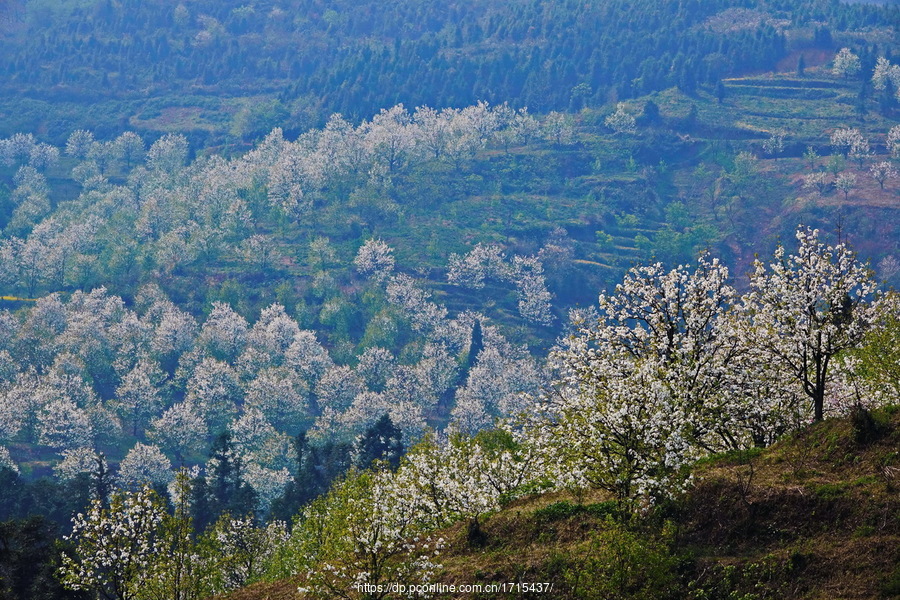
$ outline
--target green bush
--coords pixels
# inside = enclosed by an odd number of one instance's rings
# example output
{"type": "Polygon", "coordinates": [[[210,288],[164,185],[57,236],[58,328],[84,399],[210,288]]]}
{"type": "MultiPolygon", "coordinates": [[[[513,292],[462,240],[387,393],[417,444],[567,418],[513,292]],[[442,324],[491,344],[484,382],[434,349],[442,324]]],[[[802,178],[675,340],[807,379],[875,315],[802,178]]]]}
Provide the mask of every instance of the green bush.
{"type": "Polygon", "coordinates": [[[618,516],[618,510],[614,501],[588,504],[578,504],[567,501],[561,501],[546,506],[535,511],[534,516],[536,520],[544,522],[550,522],[562,520],[574,517],[583,514],[603,519],[618,516]]]}
{"type": "Polygon", "coordinates": [[[563,570],[563,575],[574,597],[586,599],[621,600],[629,599],[664,600],[668,598],[684,598],[684,591],[678,574],[679,558],[671,553],[664,534],[662,539],[632,530],[608,517],[604,527],[595,534],[584,554],[570,562],[563,570]]]}

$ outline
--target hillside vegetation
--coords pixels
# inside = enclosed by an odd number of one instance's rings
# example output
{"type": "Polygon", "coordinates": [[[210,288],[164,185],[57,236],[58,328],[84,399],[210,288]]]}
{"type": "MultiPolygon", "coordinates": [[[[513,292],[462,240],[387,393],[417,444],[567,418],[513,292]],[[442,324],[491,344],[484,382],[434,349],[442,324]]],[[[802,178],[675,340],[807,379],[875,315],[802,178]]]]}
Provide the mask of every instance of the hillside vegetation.
{"type": "MultiPolygon", "coordinates": [[[[440,532],[449,543],[441,559],[443,569],[434,581],[447,585],[552,582],[552,594],[510,592],[435,594],[439,598],[622,598],[861,599],[894,598],[900,595],[900,455],[900,412],[894,407],[870,415],[825,421],[764,450],[729,453],[708,458],[692,467],[693,482],[685,495],[647,515],[623,523],[613,518],[614,506],[601,495],[546,494],[515,500],[483,522],[483,545],[473,548],[467,540],[465,527],[459,526],[440,532]]],[[[283,600],[296,598],[303,578],[255,585],[223,597],[229,600],[283,600]]]]}
{"type": "MultiPolygon", "coordinates": [[[[0,597],[32,600],[199,600],[218,594],[378,600],[390,593],[353,588],[353,583],[551,583],[560,597],[715,599],[877,597],[897,594],[897,397],[900,387],[900,267],[900,7],[831,1],[638,0],[609,2],[462,0],[458,3],[289,0],[0,0],[0,235],[0,597]]],[[[538,587],[503,592],[510,597],[543,597],[538,587]]]]}
{"type": "Polygon", "coordinates": [[[92,129],[105,138],[127,127],[149,132],[182,131],[202,145],[259,138],[277,124],[292,134],[322,123],[334,111],[353,119],[369,118],[388,105],[462,106],[482,100],[528,107],[533,111],[576,110],[675,86],[689,93],[726,77],[773,68],[794,48],[832,49],[832,36],[848,34],[856,41],[880,44],[893,41],[891,30],[884,28],[898,9],[812,0],[801,2],[756,2],[647,0],[596,3],[469,0],[449,6],[439,2],[358,2],[198,0],[181,2],[122,0],[13,0],[0,6],[0,48],[7,60],[0,111],[6,114],[0,136],[19,131],[42,131],[59,144],[73,127],[92,129]]]}

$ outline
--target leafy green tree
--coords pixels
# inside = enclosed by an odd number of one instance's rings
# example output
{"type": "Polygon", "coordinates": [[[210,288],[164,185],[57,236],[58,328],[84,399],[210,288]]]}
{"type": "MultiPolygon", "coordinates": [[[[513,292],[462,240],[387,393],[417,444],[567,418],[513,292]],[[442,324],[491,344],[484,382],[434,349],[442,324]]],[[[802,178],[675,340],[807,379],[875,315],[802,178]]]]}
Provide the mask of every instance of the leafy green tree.
{"type": "Polygon", "coordinates": [[[353,470],[323,497],[313,502],[296,523],[293,532],[282,553],[272,561],[272,570],[276,572],[299,573],[303,582],[300,587],[309,597],[378,600],[389,597],[391,585],[428,583],[439,566],[434,562],[443,545],[443,540],[428,537],[419,518],[415,494],[393,482],[389,471],[371,472],[353,470]]]}
{"type": "Polygon", "coordinates": [[[872,327],[866,334],[858,348],[850,354],[860,361],[860,373],[876,389],[881,388],[888,397],[900,398],[900,301],[896,293],[891,293],[880,300],[877,305],[877,314],[872,327]]]}
{"type": "Polygon", "coordinates": [[[24,519],[0,522],[0,597],[12,600],[87,600],[89,596],[86,591],[66,590],[54,575],[60,559],[61,546],[56,542],[60,534],[59,527],[42,516],[35,516],[24,519]]]}
{"type": "Polygon", "coordinates": [[[141,594],[142,600],[200,600],[213,592],[209,583],[212,567],[199,554],[195,536],[194,525],[190,509],[192,483],[188,472],[182,468],[175,476],[172,498],[172,511],[164,516],[159,529],[160,553],[150,567],[150,575],[145,582],[141,594]]]}

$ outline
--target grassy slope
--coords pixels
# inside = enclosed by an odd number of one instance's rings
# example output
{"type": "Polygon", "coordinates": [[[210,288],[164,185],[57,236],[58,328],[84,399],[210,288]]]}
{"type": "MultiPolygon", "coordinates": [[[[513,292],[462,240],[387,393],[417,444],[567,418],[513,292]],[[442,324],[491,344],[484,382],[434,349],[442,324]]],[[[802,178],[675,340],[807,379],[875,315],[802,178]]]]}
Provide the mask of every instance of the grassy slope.
{"type": "MultiPolygon", "coordinates": [[[[706,460],[694,468],[694,485],[687,495],[663,514],[636,526],[630,531],[614,526],[600,514],[598,498],[583,498],[584,506],[559,503],[565,496],[552,494],[521,499],[489,518],[484,526],[488,541],[483,548],[473,549],[465,543],[465,528],[458,526],[442,533],[450,541],[440,582],[461,584],[517,581],[554,583],[552,598],[755,598],[856,599],[900,597],[900,410],[878,413],[883,422],[875,439],[860,441],[850,419],[835,419],[820,423],[759,453],[741,457],[725,455],[706,460]]],[[[278,600],[296,597],[296,580],[257,585],[230,594],[227,600],[278,600]]],[[[454,595],[455,598],[540,597],[516,594],[454,595]]]]}

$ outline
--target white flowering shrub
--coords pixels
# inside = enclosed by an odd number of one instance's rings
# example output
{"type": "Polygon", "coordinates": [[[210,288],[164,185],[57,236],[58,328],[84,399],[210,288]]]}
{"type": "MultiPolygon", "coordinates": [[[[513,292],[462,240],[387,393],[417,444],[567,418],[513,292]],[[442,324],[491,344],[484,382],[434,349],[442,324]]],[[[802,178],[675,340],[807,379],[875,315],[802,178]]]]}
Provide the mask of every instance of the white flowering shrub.
{"type": "Polygon", "coordinates": [[[303,583],[300,590],[302,598],[371,598],[360,586],[367,584],[387,587],[393,584],[420,584],[430,582],[440,566],[436,561],[443,547],[443,540],[430,538],[421,522],[416,497],[406,488],[396,482],[389,471],[351,472],[326,495],[316,500],[305,510],[278,559],[273,562],[273,569],[281,574],[301,574],[303,583]]]}
{"type": "Polygon", "coordinates": [[[73,532],[64,538],[74,544],[74,552],[64,554],[58,574],[63,584],[71,590],[90,590],[103,597],[118,600],[133,600],[137,598],[151,572],[150,568],[162,550],[159,535],[159,529],[165,514],[162,502],[150,488],[145,487],[136,492],[114,494],[108,506],[95,499],[86,514],[78,514],[73,520],[73,532]]]}
{"type": "Polygon", "coordinates": [[[257,526],[251,518],[236,518],[226,514],[221,517],[203,537],[200,543],[202,553],[206,559],[209,576],[206,586],[210,593],[221,594],[242,587],[257,579],[262,575],[265,564],[274,553],[288,538],[285,522],[274,521],[263,527],[257,526]]]}

